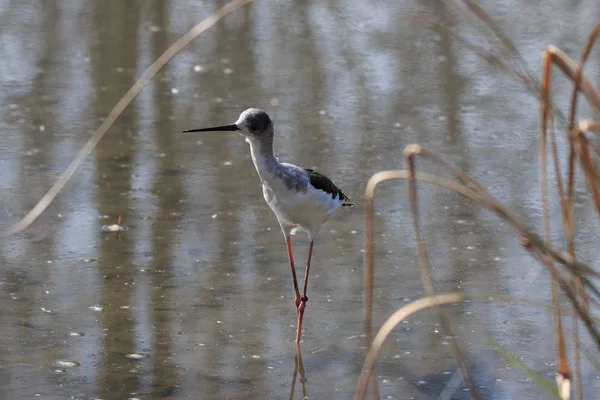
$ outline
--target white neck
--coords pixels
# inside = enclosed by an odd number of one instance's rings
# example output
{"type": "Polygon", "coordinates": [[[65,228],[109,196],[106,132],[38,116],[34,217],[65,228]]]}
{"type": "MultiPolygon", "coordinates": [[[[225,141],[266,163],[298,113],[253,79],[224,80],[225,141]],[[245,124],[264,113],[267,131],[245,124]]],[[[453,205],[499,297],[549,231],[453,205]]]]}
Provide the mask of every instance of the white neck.
{"type": "Polygon", "coordinates": [[[251,156],[256,169],[262,181],[269,178],[267,175],[272,174],[282,166],[275,156],[273,150],[273,140],[267,140],[245,139],[250,144],[251,152],[251,156]]]}

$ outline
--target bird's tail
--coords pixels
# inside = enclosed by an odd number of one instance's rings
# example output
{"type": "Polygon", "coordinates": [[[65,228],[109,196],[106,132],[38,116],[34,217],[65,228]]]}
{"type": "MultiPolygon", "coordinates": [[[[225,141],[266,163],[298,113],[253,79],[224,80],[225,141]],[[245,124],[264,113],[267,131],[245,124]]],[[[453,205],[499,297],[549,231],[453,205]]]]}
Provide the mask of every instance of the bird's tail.
{"type": "Polygon", "coordinates": [[[354,205],[354,204],[350,199],[349,197],[345,195],[342,191],[338,189],[339,191],[339,195],[341,200],[343,200],[342,206],[353,207],[354,205]]]}

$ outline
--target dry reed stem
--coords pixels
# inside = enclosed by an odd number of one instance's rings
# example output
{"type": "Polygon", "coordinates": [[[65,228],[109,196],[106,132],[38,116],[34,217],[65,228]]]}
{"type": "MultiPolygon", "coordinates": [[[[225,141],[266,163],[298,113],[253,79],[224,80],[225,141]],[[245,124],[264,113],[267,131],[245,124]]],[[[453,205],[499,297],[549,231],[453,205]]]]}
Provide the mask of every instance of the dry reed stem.
{"type": "MultiPolygon", "coordinates": [[[[539,100],[543,97],[539,86],[537,82],[528,71],[526,63],[525,63],[511,40],[494,24],[492,19],[479,6],[468,0],[461,0],[478,19],[489,26],[495,37],[504,46],[508,53],[514,56],[518,62],[517,66],[505,59],[505,54],[497,55],[490,52],[490,46],[482,46],[471,42],[456,32],[440,23],[418,17],[411,18],[412,20],[440,33],[448,36],[460,43],[490,65],[501,69],[518,78],[530,92],[534,94],[539,100]]],[[[600,95],[594,92],[594,87],[585,77],[582,81],[583,93],[594,106],[600,105],[600,95]]],[[[573,79],[577,65],[567,58],[563,61],[556,65],[567,75],[573,79]]],[[[551,57],[560,56],[567,57],[556,46],[549,46],[547,49],[551,57]]],[[[554,109],[554,113],[563,120],[567,121],[563,114],[558,109],[554,109]]]]}
{"type": "MultiPolygon", "coordinates": [[[[364,295],[363,312],[366,348],[369,349],[372,341],[372,314],[374,265],[373,246],[373,225],[374,203],[375,190],[378,184],[385,181],[393,179],[400,179],[396,171],[382,171],[373,175],[369,180],[366,186],[365,193],[366,200],[365,211],[365,249],[363,275],[363,291],[364,295]]],[[[371,384],[374,393],[374,397],[379,398],[377,381],[372,374],[371,384]]]]}
{"type": "MultiPolygon", "coordinates": [[[[578,65],[556,46],[551,45],[546,48],[546,52],[551,59],[552,63],[560,68],[562,72],[570,78],[570,80],[575,81],[577,77],[577,71],[578,65]]],[[[582,74],[580,78],[579,90],[583,93],[593,107],[600,110],[600,95],[591,82],[582,74]]]]}
{"type": "MultiPolygon", "coordinates": [[[[562,215],[566,225],[568,217],[568,210],[560,176],[560,168],[558,164],[558,154],[552,121],[552,111],[550,106],[551,68],[551,57],[546,51],[542,57],[543,63],[541,84],[542,96],[540,104],[540,132],[539,137],[540,143],[539,147],[540,159],[540,180],[542,203],[542,218],[544,234],[544,244],[551,246],[551,237],[548,204],[547,161],[547,123],[551,120],[550,135],[557,187],[559,194],[562,215]]],[[[571,375],[567,355],[559,301],[557,293],[555,275],[550,273],[550,285],[553,310],[554,335],[556,344],[557,373],[561,378],[557,380],[557,386],[569,381],[571,375]]],[[[543,261],[549,271],[553,268],[551,257],[544,256],[543,261]]]]}
{"type": "MultiPolygon", "coordinates": [[[[600,33],[600,23],[597,23],[588,37],[587,41],[581,56],[579,63],[575,72],[575,77],[573,80],[574,84],[571,96],[571,102],[569,118],[569,129],[573,129],[575,125],[575,118],[577,106],[578,94],[581,84],[581,79],[583,75],[583,69],[593,46],[597,40],[600,33]]],[[[600,107],[595,107],[599,113],[600,111],[600,107]]]]}
{"type": "MultiPolygon", "coordinates": [[[[394,328],[406,318],[419,311],[429,308],[438,307],[444,304],[453,304],[467,301],[490,302],[499,302],[512,304],[519,303],[536,305],[525,299],[518,299],[508,296],[488,296],[467,295],[459,293],[451,293],[426,297],[410,302],[394,312],[384,323],[376,335],[364,361],[362,370],[357,383],[354,400],[363,400],[368,386],[368,381],[372,371],[378,352],[385,341],[394,328]]],[[[383,171],[387,173],[401,171],[383,171]]]]}
{"type": "MultiPolygon", "coordinates": [[[[578,261],[570,261],[544,243],[531,233],[520,223],[518,218],[514,216],[492,197],[486,194],[481,195],[476,191],[454,182],[438,176],[419,172],[415,172],[412,177],[417,180],[428,182],[453,191],[485,207],[507,222],[519,233],[526,243],[525,248],[535,257],[542,260],[546,257],[550,257],[560,264],[566,267],[568,271],[579,276],[587,274],[598,278],[598,273],[586,265],[578,261]]],[[[367,340],[367,347],[371,346],[372,328],[372,291],[374,271],[373,242],[373,222],[375,189],[380,182],[393,179],[411,179],[411,171],[401,170],[389,170],[376,173],[369,179],[365,193],[366,198],[365,221],[364,294],[364,311],[365,329],[367,340]]],[[[589,314],[584,312],[570,286],[568,282],[556,267],[552,265],[549,272],[555,276],[556,281],[574,305],[575,311],[583,321],[590,335],[595,340],[597,348],[600,349],[600,334],[589,314]]],[[[587,277],[583,277],[583,284],[597,295],[597,290],[591,283],[587,277]]],[[[475,180],[470,175],[463,171],[465,181],[475,180]]],[[[423,147],[416,145],[409,145],[414,146],[412,151],[423,151],[423,147]]]]}
{"type": "MultiPolygon", "coordinates": [[[[570,272],[580,276],[586,274],[596,278],[600,277],[600,273],[585,264],[578,261],[571,261],[548,246],[543,245],[539,239],[528,231],[525,226],[521,224],[517,217],[513,215],[486,191],[473,190],[461,185],[434,175],[425,174],[420,176],[436,177],[436,183],[466,196],[490,209],[508,222],[525,237],[528,244],[532,246],[543,255],[550,256],[566,267],[570,272]]],[[[426,158],[432,153],[421,146],[416,144],[407,145],[404,151],[419,154],[423,154],[426,158]]],[[[476,180],[464,171],[460,170],[460,176],[455,175],[461,180],[474,181],[476,180]]],[[[587,280],[588,286],[596,295],[600,297],[600,292],[584,277],[587,280]]],[[[443,163],[442,166],[448,169],[450,173],[454,174],[454,169],[447,168],[447,163],[443,163]]],[[[431,158],[434,162],[440,157],[431,158]]],[[[476,187],[482,187],[478,183],[476,187]]]]}
{"type": "MultiPolygon", "coordinates": [[[[495,55],[482,46],[475,45],[441,24],[428,21],[421,21],[429,27],[451,36],[490,64],[511,72],[524,83],[526,87],[540,98],[542,106],[540,145],[542,172],[542,188],[545,238],[548,242],[550,236],[548,218],[547,200],[546,141],[547,124],[550,120],[550,138],[556,182],[563,219],[563,228],[567,244],[567,250],[571,261],[576,261],[573,237],[573,195],[574,191],[576,147],[573,139],[569,139],[569,154],[567,164],[567,179],[566,196],[562,182],[553,121],[553,116],[549,89],[550,67],[553,62],[574,82],[568,125],[573,137],[581,133],[574,130],[574,121],[577,105],[577,93],[581,89],[592,105],[600,112],[600,96],[594,87],[583,75],[583,67],[600,32],[600,23],[596,24],[589,36],[578,66],[555,46],[549,46],[544,55],[544,66],[542,78],[541,90],[538,90],[535,80],[528,72],[526,65],[512,42],[499,28],[484,10],[470,0],[461,0],[476,18],[480,20],[490,29],[509,55],[515,56],[518,62],[513,65],[504,60],[502,56],[495,55]]],[[[585,158],[581,162],[599,217],[600,211],[597,178],[588,149],[591,146],[596,154],[600,156],[600,147],[588,138],[579,139],[578,151],[585,158]]],[[[562,330],[555,284],[551,285],[557,329],[557,346],[559,370],[568,375],[568,368],[562,330]]],[[[575,366],[577,398],[582,398],[579,364],[579,342],[576,319],[574,319],[573,335],[575,346],[575,366]]],[[[589,316],[588,299],[578,276],[573,275],[572,279],[576,295],[581,297],[583,313],[589,316]]],[[[600,130],[600,123],[587,120],[585,124],[580,124],[580,131],[600,130]]],[[[544,257],[541,261],[546,264],[551,262],[549,257],[544,257]]],[[[555,108],[555,113],[562,117],[561,111],[555,108]]],[[[557,275],[551,272],[552,277],[557,275]]]]}
{"type": "Polygon", "coordinates": [[[590,132],[596,132],[600,133],[600,121],[595,121],[591,119],[580,121],[577,125],[573,130],[571,135],[575,140],[578,135],[584,135],[586,138],[588,147],[591,147],[598,157],[600,157],[600,146],[595,139],[591,139],[587,134],[590,132]]]}
{"type": "Polygon", "coordinates": [[[79,167],[122,113],[141,91],[147,82],[155,76],[157,72],[165,66],[174,56],[199,35],[214,25],[224,17],[239,8],[254,0],[233,0],[216,11],[191,29],[166,50],[143,74],[117,103],[99,127],[80,151],[68,167],[59,177],[55,183],[33,208],[20,220],[0,233],[0,237],[14,234],[22,231],[35,221],[50,204],[74,174],[79,167]]]}
{"type": "Polygon", "coordinates": [[[587,137],[582,134],[575,134],[575,145],[574,143],[575,150],[580,161],[580,165],[584,173],[588,187],[592,195],[593,202],[598,216],[600,219],[600,191],[598,184],[597,176],[594,169],[594,163],[589,151],[589,143],[587,137]]]}
{"type": "Polygon", "coordinates": [[[594,121],[589,119],[579,122],[571,134],[572,137],[575,138],[579,135],[585,135],[587,140],[587,145],[595,152],[598,157],[600,157],[600,144],[596,143],[596,139],[592,139],[588,133],[595,132],[600,133],[600,122],[594,121]]]}
{"type": "MultiPolygon", "coordinates": [[[[429,307],[438,306],[442,304],[455,303],[467,300],[466,296],[459,294],[442,295],[426,297],[409,303],[398,310],[388,318],[378,332],[373,342],[370,346],[365,359],[357,384],[357,388],[353,400],[363,400],[367,389],[368,383],[373,367],[375,359],[379,350],[385,339],[397,324],[407,317],[416,312],[429,307]]],[[[384,171],[388,173],[393,171],[384,171]]]]}
{"type": "MultiPolygon", "coordinates": [[[[432,281],[426,251],[421,240],[418,205],[415,175],[416,170],[415,163],[415,156],[423,155],[421,156],[431,159],[435,163],[450,167],[450,171],[456,176],[462,176],[465,182],[475,182],[474,187],[483,189],[478,183],[460,170],[450,165],[431,153],[421,148],[421,146],[414,145],[412,146],[407,146],[404,151],[405,157],[405,163],[410,174],[408,181],[408,194],[415,235],[415,240],[417,248],[417,261],[425,291],[426,296],[430,297],[435,296],[435,290],[432,281]]],[[[450,351],[457,365],[463,379],[470,392],[471,397],[477,399],[481,398],[471,378],[463,358],[457,339],[452,333],[450,326],[446,317],[439,306],[435,306],[435,310],[440,322],[443,334],[447,337],[449,337],[450,351]]]]}
{"type": "Polygon", "coordinates": [[[579,122],[578,126],[579,130],[583,133],[590,132],[600,132],[600,121],[596,121],[591,119],[587,119],[580,122],[579,122]]]}
{"type": "MultiPolygon", "coordinates": [[[[434,175],[416,172],[415,179],[431,183],[453,191],[483,206],[493,212],[508,223],[518,232],[525,243],[524,247],[535,257],[541,261],[547,255],[567,269],[570,273],[580,276],[585,287],[597,296],[599,295],[598,289],[593,285],[586,275],[597,278],[600,274],[578,260],[570,261],[564,256],[545,244],[535,235],[531,233],[521,224],[520,220],[503,207],[496,199],[483,197],[473,190],[450,180],[434,175]]],[[[600,351],[600,334],[589,314],[584,313],[569,284],[557,268],[553,266],[550,272],[554,274],[561,288],[575,306],[576,310],[600,351]]],[[[371,256],[367,257],[367,253],[372,245],[372,230],[367,232],[365,247],[366,251],[365,262],[365,276],[373,276],[372,247],[371,256]]],[[[386,179],[410,179],[410,171],[402,170],[392,170],[378,173],[380,177],[385,174],[386,179]]],[[[373,218],[373,207],[365,209],[367,221],[373,218]]],[[[367,186],[372,198],[374,187],[372,177],[367,186]]],[[[364,304],[369,308],[365,308],[365,314],[372,309],[372,305],[364,304]]],[[[365,290],[368,290],[368,282],[365,282],[365,290]]]]}
{"type": "Polygon", "coordinates": [[[498,56],[490,53],[488,48],[478,45],[472,43],[457,33],[439,23],[417,17],[413,17],[412,20],[440,33],[448,35],[484,60],[490,65],[504,70],[515,75],[529,90],[538,95],[538,88],[529,76],[515,70],[513,65],[504,63],[503,57],[498,56]]]}
{"type": "MultiPolygon", "coordinates": [[[[574,178],[575,174],[574,169],[576,151],[574,147],[572,135],[568,135],[569,143],[568,182],[568,195],[567,204],[564,215],[565,236],[566,236],[568,252],[574,260],[576,256],[573,235],[573,204],[574,178]]],[[[578,95],[584,66],[600,33],[600,23],[597,23],[590,34],[583,51],[577,68],[571,98],[571,102],[569,118],[569,131],[572,132],[575,127],[575,118],[577,107],[578,95]]],[[[577,318],[572,316],[572,335],[574,346],[575,391],[577,400],[583,400],[583,391],[581,374],[580,353],[579,326],[577,318]]],[[[589,311],[586,295],[579,279],[573,276],[573,284],[576,291],[582,299],[583,306],[589,311]]],[[[560,383],[557,377],[557,383],[560,383]]]]}
{"type": "MultiPolygon", "coordinates": [[[[590,34],[583,51],[575,73],[574,83],[571,98],[569,118],[569,131],[573,132],[575,128],[575,117],[577,108],[578,96],[583,75],[583,69],[593,46],[597,39],[600,32],[600,23],[597,23],[590,34]]],[[[565,231],[569,254],[575,259],[575,252],[573,240],[572,212],[574,184],[574,165],[576,152],[573,143],[573,135],[569,135],[569,145],[568,176],[568,186],[567,205],[564,209],[565,231]]],[[[587,131],[588,126],[584,125],[582,130],[587,131]]],[[[547,89],[549,98],[550,87],[548,84],[547,89]]],[[[562,192],[562,184],[558,187],[562,192]]],[[[561,192],[561,202],[564,197],[561,192]]],[[[599,108],[596,109],[600,112],[599,108]]]]}
{"type": "MultiPolygon", "coordinates": [[[[537,83],[533,76],[528,70],[527,65],[513,43],[502,31],[493,20],[480,6],[469,0],[459,0],[471,13],[462,13],[468,17],[473,16],[487,26],[493,34],[493,38],[497,40],[502,46],[500,50],[500,54],[496,55],[489,50],[495,47],[491,45],[485,46],[475,44],[466,39],[452,30],[439,23],[433,21],[420,19],[419,17],[413,19],[443,34],[446,34],[451,37],[476,54],[492,66],[498,67],[515,76],[537,97],[540,98],[541,94],[537,83]],[[516,62],[509,59],[512,55],[516,62]]],[[[453,9],[459,9],[459,7],[453,7],[453,9]]]]}
{"type": "MultiPolygon", "coordinates": [[[[573,238],[573,194],[574,190],[576,149],[571,135],[569,135],[569,154],[567,164],[567,191],[566,196],[562,183],[550,100],[550,88],[551,64],[558,65],[574,84],[571,99],[568,123],[570,132],[574,130],[576,110],[579,90],[584,88],[584,93],[588,98],[593,106],[600,111],[598,100],[600,96],[593,86],[583,77],[583,67],[600,32],[600,22],[594,28],[590,34],[577,66],[571,59],[554,46],[549,46],[543,55],[540,133],[540,159],[544,230],[545,240],[549,244],[551,235],[549,225],[547,188],[546,149],[548,122],[550,120],[550,139],[553,163],[563,220],[563,229],[567,243],[568,253],[572,260],[576,259],[575,248],[573,238]]],[[[554,281],[551,286],[552,299],[554,306],[554,318],[557,349],[558,372],[562,379],[557,379],[557,384],[569,386],[570,371],[566,354],[565,342],[554,281]]],[[[580,158],[597,210],[599,210],[595,172],[591,166],[587,143],[583,140],[579,142],[580,158]]],[[[582,399],[581,375],[580,368],[578,323],[574,318],[573,325],[573,332],[576,391],[577,398],[582,399]]],[[[577,276],[572,276],[572,283],[585,311],[588,309],[588,299],[577,276]]],[[[545,264],[552,261],[548,258],[544,258],[545,264]]],[[[566,392],[559,388],[560,393],[566,392]]]]}
{"type": "Polygon", "coordinates": [[[521,79],[530,90],[535,91],[535,81],[528,71],[526,66],[527,64],[521,56],[513,42],[504,34],[500,28],[489,15],[481,7],[470,0],[460,0],[471,12],[471,13],[489,27],[498,41],[504,46],[507,54],[513,56],[517,59],[518,63],[517,65],[510,64],[510,66],[519,79],[521,79]],[[515,69],[519,67],[519,71],[515,69]]]}
{"type": "MultiPolygon", "coordinates": [[[[597,23],[589,36],[579,63],[576,68],[574,76],[567,74],[574,83],[571,99],[571,103],[569,121],[569,128],[572,132],[575,128],[575,118],[577,106],[578,92],[584,88],[585,77],[583,74],[583,67],[588,58],[592,48],[600,34],[600,23],[597,23]]],[[[575,140],[579,146],[580,151],[579,155],[586,158],[580,158],[581,165],[593,197],[597,212],[600,218],[600,198],[598,195],[597,178],[588,149],[588,142],[583,135],[579,135],[575,134],[575,140]]],[[[569,64],[574,64],[566,55],[557,53],[557,57],[563,59],[569,64]]],[[[592,105],[600,113],[600,102],[594,102],[588,97],[592,105]]],[[[592,85],[588,90],[595,94],[594,98],[600,98],[600,95],[592,85]]],[[[587,123],[583,128],[584,133],[588,128],[587,123]]],[[[575,152],[576,152],[578,146],[574,144],[575,152]]]]}

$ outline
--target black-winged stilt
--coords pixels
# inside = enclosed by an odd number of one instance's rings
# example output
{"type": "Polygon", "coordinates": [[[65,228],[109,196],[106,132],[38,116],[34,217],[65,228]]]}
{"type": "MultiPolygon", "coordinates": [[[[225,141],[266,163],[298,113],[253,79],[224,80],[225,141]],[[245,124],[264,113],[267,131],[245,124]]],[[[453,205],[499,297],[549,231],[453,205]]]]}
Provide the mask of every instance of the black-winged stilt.
{"type": "Polygon", "coordinates": [[[315,237],[323,224],[335,210],[341,206],[353,206],[349,198],[324,175],[313,170],[286,163],[282,163],[275,157],[273,149],[274,135],[273,123],[267,113],[260,109],[253,108],[243,111],[235,123],[215,127],[187,130],[183,132],[234,131],[242,135],[250,145],[252,159],[262,183],[264,198],[277,217],[285,238],[293,280],[295,296],[294,303],[297,307],[298,319],[296,342],[300,342],[303,316],[307,300],[307,286],[313,247],[315,237]],[[299,292],[290,237],[298,230],[306,232],[310,241],[302,296],[299,292]]]}

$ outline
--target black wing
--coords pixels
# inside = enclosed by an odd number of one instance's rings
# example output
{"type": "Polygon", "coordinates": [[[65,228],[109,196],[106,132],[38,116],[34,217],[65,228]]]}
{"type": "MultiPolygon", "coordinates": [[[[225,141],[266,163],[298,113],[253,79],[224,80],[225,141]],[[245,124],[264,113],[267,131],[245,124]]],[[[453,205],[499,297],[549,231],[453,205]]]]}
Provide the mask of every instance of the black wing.
{"type": "Polygon", "coordinates": [[[339,195],[342,200],[344,201],[343,206],[352,206],[354,205],[346,195],[337,187],[333,183],[328,177],[318,172],[308,168],[304,168],[304,170],[307,174],[309,178],[310,184],[317,189],[325,191],[325,192],[330,194],[334,200],[339,195]]]}

